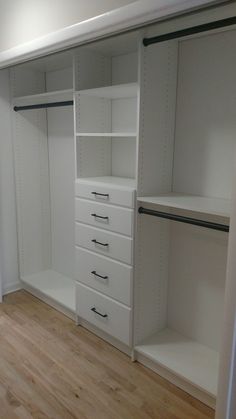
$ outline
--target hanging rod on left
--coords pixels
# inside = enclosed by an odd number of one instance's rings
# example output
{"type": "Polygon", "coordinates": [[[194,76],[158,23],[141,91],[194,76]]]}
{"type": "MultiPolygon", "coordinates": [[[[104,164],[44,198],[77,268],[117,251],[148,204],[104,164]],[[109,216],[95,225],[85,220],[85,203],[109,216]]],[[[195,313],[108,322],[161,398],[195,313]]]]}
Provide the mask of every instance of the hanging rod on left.
{"type": "Polygon", "coordinates": [[[16,112],[24,110],[43,109],[55,107],[72,106],[73,106],[74,103],[73,100],[69,100],[67,101],[53,102],[37,104],[20,106],[14,106],[14,111],[16,112]]]}

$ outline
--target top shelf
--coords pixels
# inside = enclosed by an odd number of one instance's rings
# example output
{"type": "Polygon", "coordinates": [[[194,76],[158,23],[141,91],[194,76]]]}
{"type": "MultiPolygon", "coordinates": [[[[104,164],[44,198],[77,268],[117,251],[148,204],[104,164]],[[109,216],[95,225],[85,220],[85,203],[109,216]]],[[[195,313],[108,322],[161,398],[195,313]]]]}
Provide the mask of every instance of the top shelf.
{"type": "Polygon", "coordinates": [[[15,97],[13,100],[13,104],[16,106],[22,106],[35,105],[45,103],[57,102],[72,101],[73,99],[73,89],[68,89],[66,90],[54,91],[31,95],[19,97],[15,97]]]}
{"type": "Polygon", "coordinates": [[[226,218],[229,222],[230,214],[230,200],[221,198],[215,198],[182,194],[172,193],[168,194],[164,194],[156,196],[146,197],[138,197],[138,200],[140,203],[149,204],[156,209],[162,211],[168,211],[173,213],[173,209],[178,211],[178,214],[181,214],[181,210],[185,212],[197,213],[207,217],[214,217],[214,219],[220,217],[226,218]]]}
{"type": "Polygon", "coordinates": [[[130,98],[136,97],[138,92],[138,84],[136,83],[128,83],[130,84],[126,84],[118,85],[108,86],[92,89],[83,90],[76,92],[78,94],[96,97],[111,99],[130,98]]]}

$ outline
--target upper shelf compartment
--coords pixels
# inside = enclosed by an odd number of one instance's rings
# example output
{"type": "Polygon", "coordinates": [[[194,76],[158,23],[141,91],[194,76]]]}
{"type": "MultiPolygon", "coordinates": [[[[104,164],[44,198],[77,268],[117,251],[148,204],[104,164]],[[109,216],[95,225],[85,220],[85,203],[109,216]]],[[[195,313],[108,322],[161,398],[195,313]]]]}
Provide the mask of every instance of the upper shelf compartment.
{"type": "Polygon", "coordinates": [[[109,86],[93,89],[83,90],[75,93],[76,107],[76,134],[79,136],[89,136],[93,137],[97,136],[116,137],[135,137],[137,134],[137,107],[138,85],[137,83],[131,83],[119,85],[109,86]]]}
{"type": "Polygon", "coordinates": [[[73,89],[65,89],[67,90],[56,91],[37,94],[26,96],[19,97],[15,97],[13,100],[13,106],[26,109],[35,105],[40,105],[56,103],[56,104],[60,103],[69,102],[73,101],[73,89]]]}

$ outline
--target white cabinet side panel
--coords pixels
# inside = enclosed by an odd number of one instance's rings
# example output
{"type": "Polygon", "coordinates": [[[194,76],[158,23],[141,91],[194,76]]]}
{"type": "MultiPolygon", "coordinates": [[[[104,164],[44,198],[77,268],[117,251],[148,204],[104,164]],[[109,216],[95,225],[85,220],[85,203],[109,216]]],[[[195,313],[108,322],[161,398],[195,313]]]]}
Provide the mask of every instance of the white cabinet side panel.
{"type": "Polygon", "coordinates": [[[47,111],[48,119],[48,133],[49,155],[50,189],[51,206],[52,260],[52,269],[72,278],[74,277],[74,182],[75,176],[74,155],[73,111],[72,107],[51,109],[47,111]]]}
{"type": "Polygon", "coordinates": [[[235,108],[236,56],[236,31],[233,30],[186,41],[180,43],[179,52],[178,92],[176,122],[176,138],[174,164],[174,191],[214,197],[230,198],[233,179],[233,161],[236,141],[235,137],[236,127],[235,108]]]}
{"type": "Polygon", "coordinates": [[[139,343],[151,335],[161,330],[166,327],[167,317],[167,299],[168,277],[169,236],[169,223],[164,220],[159,220],[155,217],[151,217],[138,215],[138,228],[137,233],[139,242],[137,246],[137,250],[135,255],[136,261],[135,294],[135,302],[134,306],[135,316],[135,344],[139,343]]]}
{"type": "Polygon", "coordinates": [[[17,240],[16,216],[15,199],[15,191],[13,153],[12,139],[11,120],[10,116],[12,111],[10,99],[9,70],[0,70],[0,125],[1,129],[0,144],[0,253],[0,274],[2,274],[2,287],[3,293],[10,289],[18,283],[17,240]]]}
{"type": "MultiPolygon", "coordinates": [[[[172,181],[172,169],[174,142],[175,112],[177,67],[178,42],[168,42],[161,44],[156,44],[147,48],[141,47],[140,62],[140,115],[138,165],[138,194],[142,196],[171,191],[172,181]]],[[[144,339],[165,327],[167,320],[168,259],[169,253],[169,223],[162,220],[144,215],[138,215],[137,226],[137,233],[135,255],[136,262],[135,285],[135,313],[134,317],[135,329],[135,343],[139,343],[144,339]]]]}
{"type": "Polygon", "coordinates": [[[177,68],[178,42],[171,42],[152,45],[146,48],[142,47],[141,52],[140,95],[141,95],[140,110],[139,156],[138,167],[138,196],[152,195],[163,192],[170,192],[172,184],[172,169],[174,142],[175,114],[176,90],[177,68]]]}
{"type": "Polygon", "coordinates": [[[42,110],[33,110],[13,113],[14,131],[15,171],[16,177],[17,211],[18,242],[19,248],[20,272],[21,276],[28,275],[39,271],[48,269],[51,263],[50,250],[51,246],[50,241],[50,210],[49,187],[48,162],[48,150],[46,120],[46,111],[42,110]]]}

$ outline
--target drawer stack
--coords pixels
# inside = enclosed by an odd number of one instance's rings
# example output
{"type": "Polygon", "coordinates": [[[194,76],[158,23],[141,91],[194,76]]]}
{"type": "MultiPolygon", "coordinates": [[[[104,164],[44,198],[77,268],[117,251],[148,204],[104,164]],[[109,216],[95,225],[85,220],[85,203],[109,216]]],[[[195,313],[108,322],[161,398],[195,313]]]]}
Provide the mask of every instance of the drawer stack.
{"type": "Polygon", "coordinates": [[[135,188],[83,179],[76,180],[75,214],[76,272],[76,312],[78,317],[83,319],[125,344],[131,346],[131,305],[133,270],[133,250],[134,216],[135,188]]]}

